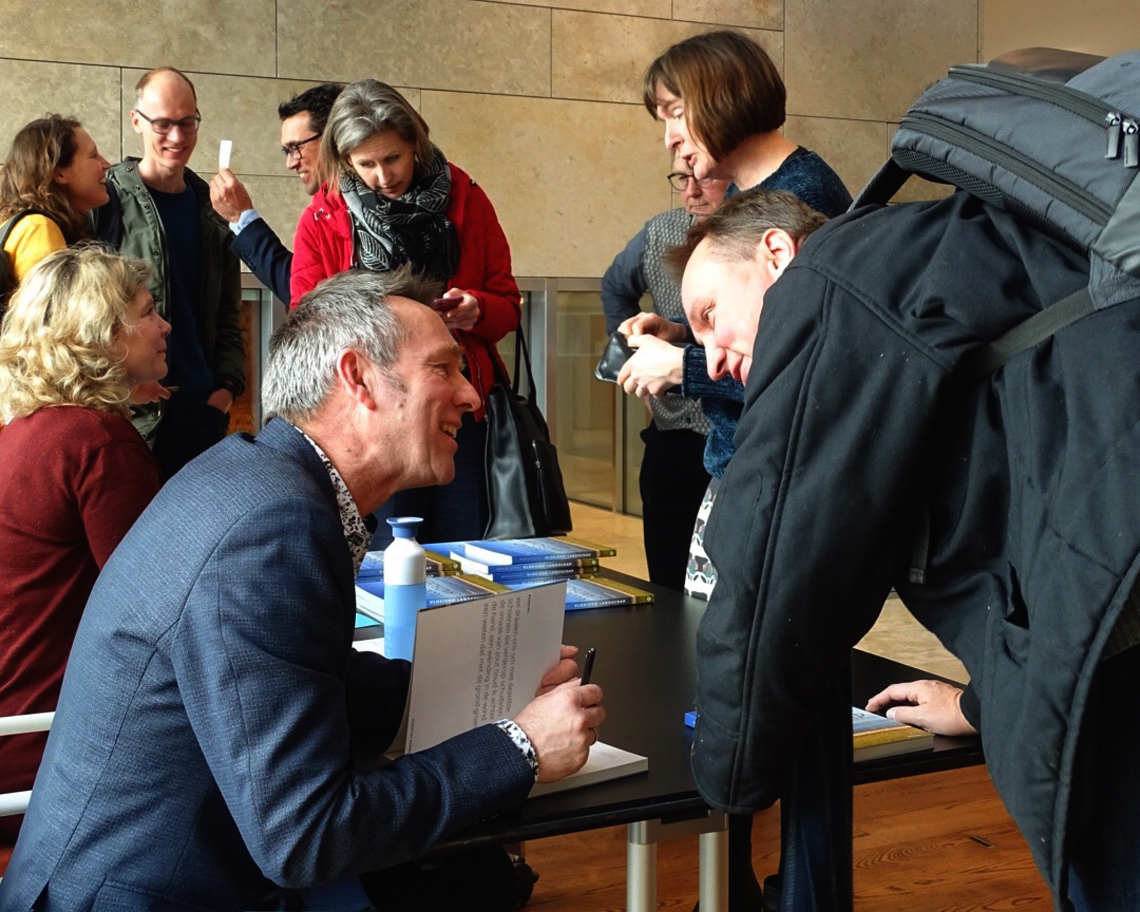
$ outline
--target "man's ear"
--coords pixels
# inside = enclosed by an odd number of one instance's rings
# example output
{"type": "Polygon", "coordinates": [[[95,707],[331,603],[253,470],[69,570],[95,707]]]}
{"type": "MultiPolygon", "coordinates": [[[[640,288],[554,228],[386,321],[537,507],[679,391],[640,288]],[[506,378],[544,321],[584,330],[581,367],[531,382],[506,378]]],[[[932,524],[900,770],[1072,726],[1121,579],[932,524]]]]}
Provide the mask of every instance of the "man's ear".
{"type": "Polygon", "coordinates": [[[374,370],[372,364],[365,356],[352,349],[347,349],[341,353],[336,362],[335,371],[336,382],[342,393],[352,401],[370,409],[376,408],[378,404],[376,385],[379,381],[379,372],[374,370]]]}
{"type": "Polygon", "coordinates": [[[780,276],[786,267],[796,255],[797,249],[797,244],[794,238],[785,230],[777,228],[770,228],[763,235],[760,244],[760,251],[763,262],[773,281],[780,276]]]}
{"type": "Polygon", "coordinates": [[[137,110],[133,109],[129,112],[131,125],[135,133],[141,134],[143,131],[139,116],[137,110]]]}

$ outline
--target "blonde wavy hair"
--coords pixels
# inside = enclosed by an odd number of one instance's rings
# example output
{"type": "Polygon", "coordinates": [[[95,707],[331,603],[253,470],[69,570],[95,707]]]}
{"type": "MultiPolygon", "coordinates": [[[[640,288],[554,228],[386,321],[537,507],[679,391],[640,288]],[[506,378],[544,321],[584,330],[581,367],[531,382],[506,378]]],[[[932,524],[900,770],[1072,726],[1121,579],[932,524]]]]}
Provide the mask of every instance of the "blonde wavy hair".
{"type": "Polygon", "coordinates": [[[129,386],[116,344],[120,333],[133,327],[133,305],[138,293],[148,285],[152,268],[142,260],[122,257],[99,245],[87,244],[55,251],[36,264],[25,276],[11,300],[0,327],[0,422],[6,423],[47,406],[69,404],[127,415],[129,386]]]}

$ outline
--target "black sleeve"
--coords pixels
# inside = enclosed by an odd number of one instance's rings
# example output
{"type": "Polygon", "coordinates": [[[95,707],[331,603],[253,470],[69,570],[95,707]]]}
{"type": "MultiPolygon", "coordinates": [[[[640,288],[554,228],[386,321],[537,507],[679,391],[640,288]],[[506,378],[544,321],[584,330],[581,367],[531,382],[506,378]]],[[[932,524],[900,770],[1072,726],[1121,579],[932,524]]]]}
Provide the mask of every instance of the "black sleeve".
{"type": "Polygon", "coordinates": [[[836,675],[849,673],[849,651],[877,618],[908,545],[925,421],[940,370],[915,343],[896,334],[817,272],[790,269],[766,297],[736,440],[738,447],[719,490],[706,534],[706,548],[720,576],[697,634],[698,716],[693,753],[694,777],[703,796],[712,806],[748,814],[778,799],[822,698],[836,675]]]}

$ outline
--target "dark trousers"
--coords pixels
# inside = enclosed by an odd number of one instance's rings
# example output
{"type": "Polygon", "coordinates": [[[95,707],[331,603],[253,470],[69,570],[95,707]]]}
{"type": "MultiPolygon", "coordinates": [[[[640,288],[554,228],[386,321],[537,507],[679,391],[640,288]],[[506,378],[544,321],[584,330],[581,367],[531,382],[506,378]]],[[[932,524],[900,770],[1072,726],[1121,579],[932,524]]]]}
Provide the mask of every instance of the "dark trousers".
{"type": "Polygon", "coordinates": [[[1070,809],[1069,832],[1069,896],[1077,912],[1116,912],[1140,909],[1140,740],[1140,646],[1136,646],[1105,660],[1099,665],[1081,730],[1070,809]]]}
{"type": "Polygon", "coordinates": [[[153,452],[165,480],[169,480],[186,464],[224,438],[228,430],[229,415],[212,406],[203,403],[195,405],[182,405],[166,408],[155,432],[153,452]]]}
{"type": "Polygon", "coordinates": [[[453,912],[460,909],[469,912],[509,912],[516,907],[516,878],[513,864],[507,852],[500,846],[484,846],[420,861],[407,863],[362,875],[361,882],[370,901],[380,910],[395,912],[453,912]]]}
{"type": "Polygon", "coordinates": [[[377,550],[385,548],[392,541],[391,528],[385,520],[393,516],[420,516],[423,520],[415,537],[420,544],[482,539],[489,519],[489,509],[487,503],[485,468],[486,422],[476,420],[467,412],[457,435],[458,448],[455,457],[455,477],[450,484],[409,489],[397,493],[374,514],[380,520],[371,546],[377,550]]]}
{"type": "MultiPolygon", "coordinates": [[[[853,905],[852,853],[853,819],[850,673],[846,669],[829,687],[815,721],[794,764],[788,788],[781,797],[781,853],[778,873],[765,879],[762,909],[777,912],[851,912],[853,905]]],[[[760,909],[751,899],[756,885],[742,860],[733,865],[733,859],[750,853],[751,817],[730,816],[730,909],[760,909]],[[746,899],[737,906],[738,896],[746,899]]]]}
{"type": "Polygon", "coordinates": [[[645,444],[640,476],[640,492],[642,501],[644,545],[650,582],[680,591],[684,588],[685,571],[697,512],[709,482],[703,463],[705,437],[693,431],[683,429],[662,431],[652,422],[640,435],[645,444]]]}

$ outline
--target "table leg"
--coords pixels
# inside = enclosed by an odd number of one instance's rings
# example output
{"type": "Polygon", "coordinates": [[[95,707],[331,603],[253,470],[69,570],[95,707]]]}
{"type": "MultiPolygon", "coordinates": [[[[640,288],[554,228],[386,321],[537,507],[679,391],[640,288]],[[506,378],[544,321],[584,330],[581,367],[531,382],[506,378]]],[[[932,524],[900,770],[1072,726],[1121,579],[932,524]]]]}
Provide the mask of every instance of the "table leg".
{"type": "Polygon", "coordinates": [[[657,905],[657,846],[655,841],[646,843],[635,841],[633,829],[640,824],[632,824],[629,828],[629,835],[627,843],[627,912],[655,912],[657,905]]]}
{"type": "Polygon", "coordinates": [[[699,852],[700,863],[699,886],[699,905],[701,912],[728,912],[728,834],[726,830],[703,833],[699,838],[700,845],[699,852]]]}
{"type": "Polygon", "coordinates": [[[670,819],[647,820],[630,824],[627,829],[627,912],[655,912],[657,905],[657,843],[662,840],[694,835],[700,836],[700,912],[728,912],[728,853],[727,816],[720,812],[707,809],[701,812],[682,814],[670,819]]]}

